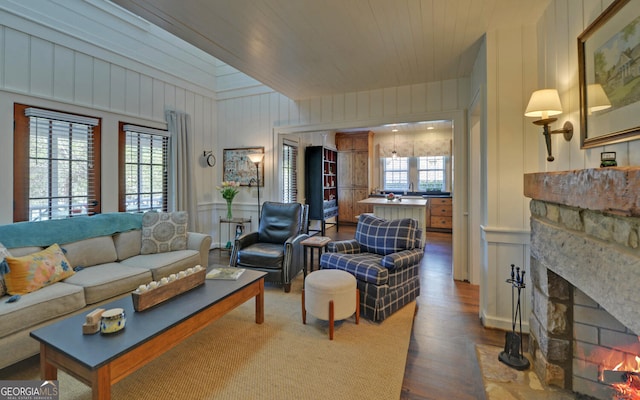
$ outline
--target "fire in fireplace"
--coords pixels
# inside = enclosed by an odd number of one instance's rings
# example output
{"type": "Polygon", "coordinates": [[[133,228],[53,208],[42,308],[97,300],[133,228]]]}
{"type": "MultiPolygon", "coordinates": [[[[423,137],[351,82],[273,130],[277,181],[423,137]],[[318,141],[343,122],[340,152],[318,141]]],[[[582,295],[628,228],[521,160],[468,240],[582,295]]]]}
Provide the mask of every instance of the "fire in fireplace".
{"type": "Polygon", "coordinates": [[[602,357],[601,366],[601,373],[599,377],[601,382],[612,387],[615,391],[614,399],[619,400],[640,400],[640,357],[631,353],[632,349],[615,349],[602,357]]]}

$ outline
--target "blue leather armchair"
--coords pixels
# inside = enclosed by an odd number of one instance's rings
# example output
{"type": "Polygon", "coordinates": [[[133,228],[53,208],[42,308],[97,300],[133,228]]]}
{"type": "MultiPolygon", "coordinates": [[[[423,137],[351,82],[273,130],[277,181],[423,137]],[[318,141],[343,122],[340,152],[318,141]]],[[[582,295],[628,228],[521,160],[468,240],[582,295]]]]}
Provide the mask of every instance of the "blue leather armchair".
{"type": "Polygon", "coordinates": [[[266,202],[262,205],[261,218],[257,232],[251,232],[242,235],[235,240],[229,264],[233,267],[245,268],[263,271],[268,273],[264,280],[282,284],[285,292],[289,292],[292,279],[303,269],[303,250],[300,242],[308,237],[305,231],[307,225],[305,209],[300,203],[288,203],[266,202]]]}

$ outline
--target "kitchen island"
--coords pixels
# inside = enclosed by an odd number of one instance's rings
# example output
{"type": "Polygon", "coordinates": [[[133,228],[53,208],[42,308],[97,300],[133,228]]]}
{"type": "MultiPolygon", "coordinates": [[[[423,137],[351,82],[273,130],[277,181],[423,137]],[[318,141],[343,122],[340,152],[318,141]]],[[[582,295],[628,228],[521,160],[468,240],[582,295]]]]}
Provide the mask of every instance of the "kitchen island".
{"type": "Polygon", "coordinates": [[[378,197],[371,197],[358,201],[359,204],[369,205],[373,205],[373,214],[378,217],[383,218],[388,220],[404,218],[412,218],[417,220],[419,228],[424,231],[426,226],[427,210],[428,199],[423,199],[413,198],[409,199],[405,198],[390,200],[378,197]]]}

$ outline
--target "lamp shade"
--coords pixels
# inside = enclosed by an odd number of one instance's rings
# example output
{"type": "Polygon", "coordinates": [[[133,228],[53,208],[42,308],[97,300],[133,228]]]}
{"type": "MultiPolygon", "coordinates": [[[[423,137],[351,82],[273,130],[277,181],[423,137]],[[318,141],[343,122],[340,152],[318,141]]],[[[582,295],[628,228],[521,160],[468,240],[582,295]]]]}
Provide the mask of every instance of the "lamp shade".
{"type": "Polygon", "coordinates": [[[541,89],[533,92],[530,99],[524,115],[528,117],[540,117],[544,119],[548,118],[550,116],[557,115],[562,113],[562,107],[558,93],[556,89],[541,89]]]}
{"type": "Polygon", "coordinates": [[[601,111],[606,109],[611,108],[611,103],[603,88],[600,84],[591,84],[587,86],[587,96],[588,102],[587,107],[590,112],[594,112],[601,111]]]}
{"type": "Polygon", "coordinates": [[[264,157],[264,153],[250,153],[252,154],[248,154],[248,156],[251,162],[256,163],[258,163],[262,161],[264,157]]]}

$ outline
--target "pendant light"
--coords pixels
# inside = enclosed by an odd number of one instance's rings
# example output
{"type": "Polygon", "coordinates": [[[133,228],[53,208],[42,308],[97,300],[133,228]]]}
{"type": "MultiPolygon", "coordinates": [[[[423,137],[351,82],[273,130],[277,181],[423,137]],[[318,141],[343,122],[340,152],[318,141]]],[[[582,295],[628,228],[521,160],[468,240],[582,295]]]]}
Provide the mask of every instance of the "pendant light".
{"type": "Polygon", "coordinates": [[[392,157],[394,160],[397,156],[396,145],[396,132],[399,130],[394,128],[392,131],[394,134],[394,145],[392,153],[392,157]]]}

